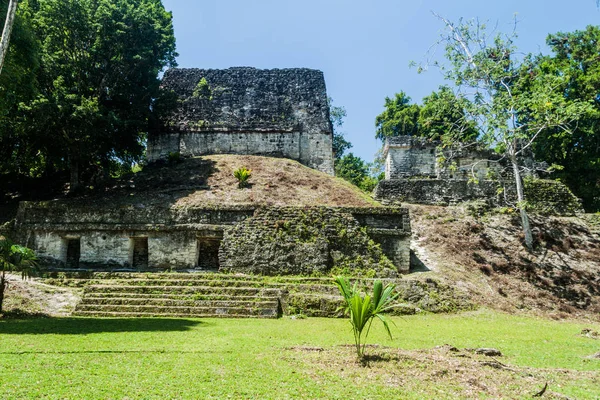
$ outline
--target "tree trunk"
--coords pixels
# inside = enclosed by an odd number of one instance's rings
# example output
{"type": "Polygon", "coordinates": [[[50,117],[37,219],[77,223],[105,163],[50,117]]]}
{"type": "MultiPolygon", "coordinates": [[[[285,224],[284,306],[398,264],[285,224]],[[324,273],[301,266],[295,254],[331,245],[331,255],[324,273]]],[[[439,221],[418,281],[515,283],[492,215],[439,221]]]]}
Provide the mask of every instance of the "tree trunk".
{"type": "Polygon", "coordinates": [[[0,73],[1,73],[6,55],[8,51],[10,37],[15,18],[17,6],[17,0],[11,0],[8,7],[6,19],[2,33],[2,36],[0,40],[0,73]]]}
{"type": "Polygon", "coordinates": [[[0,275],[0,315],[1,315],[3,310],[3,306],[4,294],[6,286],[6,280],[5,271],[3,270],[0,275]]]}
{"type": "Polygon", "coordinates": [[[517,161],[515,156],[511,156],[511,161],[513,168],[517,192],[518,205],[522,222],[522,226],[525,238],[525,243],[527,248],[530,252],[533,251],[533,240],[531,228],[526,210],[525,209],[524,201],[525,201],[524,193],[523,184],[517,161]]]}
{"type": "Polygon", "coordinates": [[[79,190],[80,186],[79,173],[79,162],[74,159],[71,159],[70,166],[70,184],[69,193],[71,194],[75,193],[79,190]]]}

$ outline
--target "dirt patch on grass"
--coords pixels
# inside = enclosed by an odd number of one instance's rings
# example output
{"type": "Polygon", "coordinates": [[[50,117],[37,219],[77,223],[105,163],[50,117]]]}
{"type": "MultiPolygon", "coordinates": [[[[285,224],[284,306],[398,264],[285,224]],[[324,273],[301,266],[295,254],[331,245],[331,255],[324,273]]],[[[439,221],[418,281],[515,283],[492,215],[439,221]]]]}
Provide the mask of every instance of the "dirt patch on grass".
{"type": "Polygon", "coordinates": [[[568,397],[561,393],[564,385],[575,385],[579,382],[589,386],[600,379],[600,371],[585,371],[524,368],[510,365],[500,357],[490,357],[465,349],[458,349],[448,344],[431,349],[417,350],[404,350],[379,346],[368,346],[366,358],[362,361],[358,361],[353,345],[345,345],[326,349],[316,352],[297,347],[288,349],[284,357],[296,364],[301,364],[316,379],[324,375],[331,375],[342,381],[350,381],[356,385],[379,385],[397,388],[399,393],[419,394],[417,398],[529,398],[542,392],[545,399],[564,399],[568,397]]]}
{"type": "Polygon", "coordinates": [[[67,316],[71,314],[81,297],[81,289],[66,288],[53,286],[42,283],[34,279],[23,280],[17,275],[9,275],[9,285],[5,293],[4,305],[3,305],[5,317],[44,316],[67,316]]]}
{"type": "Polygon", "coordinates": [[[431,272],[425,272],[466,292],[477,303],[492,308],[510,312],[521,311],[532,312],[556,318],[590,317],[596,320],[600,319],[600,236],[584,219],[573,217],[553,217],[531,216],[536,250],[531,254],[524,248],[519,216],[495,214],[472,215],[466,207],[445,207],[409,205],[413,230],[412,247],[416,255],[431,272]]]}

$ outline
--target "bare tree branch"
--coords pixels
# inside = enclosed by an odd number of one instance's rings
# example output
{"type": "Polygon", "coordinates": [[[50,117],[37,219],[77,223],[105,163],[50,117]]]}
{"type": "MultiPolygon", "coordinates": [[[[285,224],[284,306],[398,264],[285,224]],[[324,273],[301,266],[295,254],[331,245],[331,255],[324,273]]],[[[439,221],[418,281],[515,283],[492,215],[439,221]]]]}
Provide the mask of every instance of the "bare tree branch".
{"type": "Polygon", "coordinates": [[[5,57],[8,51],[10,37],[16,14],[18,0],[11,0],[8,7],[6,19],[2,33],[2,36],[0,40],[0,74],[4,64],[5,57]]]}

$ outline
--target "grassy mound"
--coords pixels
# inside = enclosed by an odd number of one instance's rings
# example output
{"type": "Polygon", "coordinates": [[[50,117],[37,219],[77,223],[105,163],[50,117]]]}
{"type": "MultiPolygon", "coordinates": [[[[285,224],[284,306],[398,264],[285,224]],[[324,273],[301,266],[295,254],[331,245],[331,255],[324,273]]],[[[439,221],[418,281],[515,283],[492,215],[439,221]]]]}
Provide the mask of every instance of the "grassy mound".
{"type": "Polygon", "coordinates": [[[151,164],[138,173],[112,182],[103,190],[95,192],[94,196],[111,197],[113,201],[168,201],[173,203],[177,207],[205,207],[229,205],[298,206],[372,207],[381,205],[351,184],[341,179],[307,167],[293,160],[259,156],[221,155],[210,155],[201,157],[189,158],[162,163],[151,164]],[[242,167],[250,169],[252,175],[246,188],[240,188],[233,172],[242,167]]]}

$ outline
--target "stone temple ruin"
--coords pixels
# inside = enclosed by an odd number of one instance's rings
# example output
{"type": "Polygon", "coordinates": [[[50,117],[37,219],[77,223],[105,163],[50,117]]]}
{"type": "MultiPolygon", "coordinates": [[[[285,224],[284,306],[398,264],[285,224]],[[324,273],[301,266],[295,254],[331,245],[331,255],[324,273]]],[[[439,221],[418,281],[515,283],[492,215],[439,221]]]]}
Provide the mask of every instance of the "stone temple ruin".
{"type": "MultiPolygon", "coordinates": [[[[249,272],[261,274],[308,274],[328,271],[332,268],[384,268],[388,274],[409,272],[410,225],[408,211],[399,207],[384,207],[366,201],[350,188],[333,206],[323,200],[328,193],[318,191],[327,185],[345,185],[333,178],[332,134],[324,78],[320,71],[305,69],[260,70],[252,68],[232,68],[224,70],[176,69],[165,72],[163,86],[177,97],[178,107],[163,124],[163,129],[148,138],[148,158],[151,163],[141,172],[104,192],[71,199],[21,203],[15,225],[20,241],[34,249],[46,266],[64,270],[121,271],[202,271],[249,272]],[[262,187],[238,188],[233,181],[229,184],[213,180],[218,174],[230,180],[233,171],[225,161],[240,166],[253,161],[276,166],[262,187]],[[289,206],[278,201],[283,184],[294,190],[305,182],[314,193],[309,201],[289,206]],[[270,199],[259,201],[252,200],[269,189],[274,192],[270,199]]],[[[264,170],[253,171],[257,178],[264,170]]]]}
{"type": "Polygon", "coordinates": [[[210,154],[228,154],[259,155],[290,158],[314,169],[333,175],[332,135],[324,77],[321,71],[306,69],[258,70],[252,68],[232,68],[224,70],[173,69],[166,72],[163,79],[163,87],[177,95],[180,105],[177,110],[165,123],[165,130],[149,138],[147,156],[150,162],[166,158],[168,154],[178,153],[184,156],[200,156],[210,154]]]}
{"type": "MultiPolygon", "coordinates": [[[[453,290],[432,280],[396,279],[399,274],[410,272],[410,245],[411,227],[408,209],[400,206],[400,202],[450,204],[466,200],[498,198],[499,172],[493,155],[480,151],[458,152],[415,137],[394,137],[385,144],[386,177],[375,190],[379,204],[345,181],[333,177],[332,133],[323,73],[306,69],[259,70],[251,68],[233,68],[225,70],[175,69],[166,72],[163,83],[178,105],[163,122],[160,130],[149,133],[147,155],[150,162],[141,172],[106,182],[106,186],[73,198],[21,203],[9,235],[35,251],[54,283],[84,287],[83,297],[74,310],[74,315],[112,317],[160,316],[181,317],[276,317],[299,312],[309,316],[337,316],[342,301],[330,277],[331,273],[349,275],[368,285],[368,277],[394,278],[401,299],[423,310],[438,312],[437,298],[453,310],[470,308],[453,290]],[[249,187],[239,188],[232,171],[243,166],[253,170],[249,187]],[[480,180],[476,185],[468,181],[473,175],[480,180]],[[449,163],[438,163],[441,154],[449,163]],[[275,279],[260,275],[279,275],[275,279]],[[206,274],[187,272],[223,272],[206,274]]],[[[553,186],[550,192],[542,185],[542,197],[558,193],[553,186]]],[[[564,205],[565,195],[554,203],[564,205]]]]}

